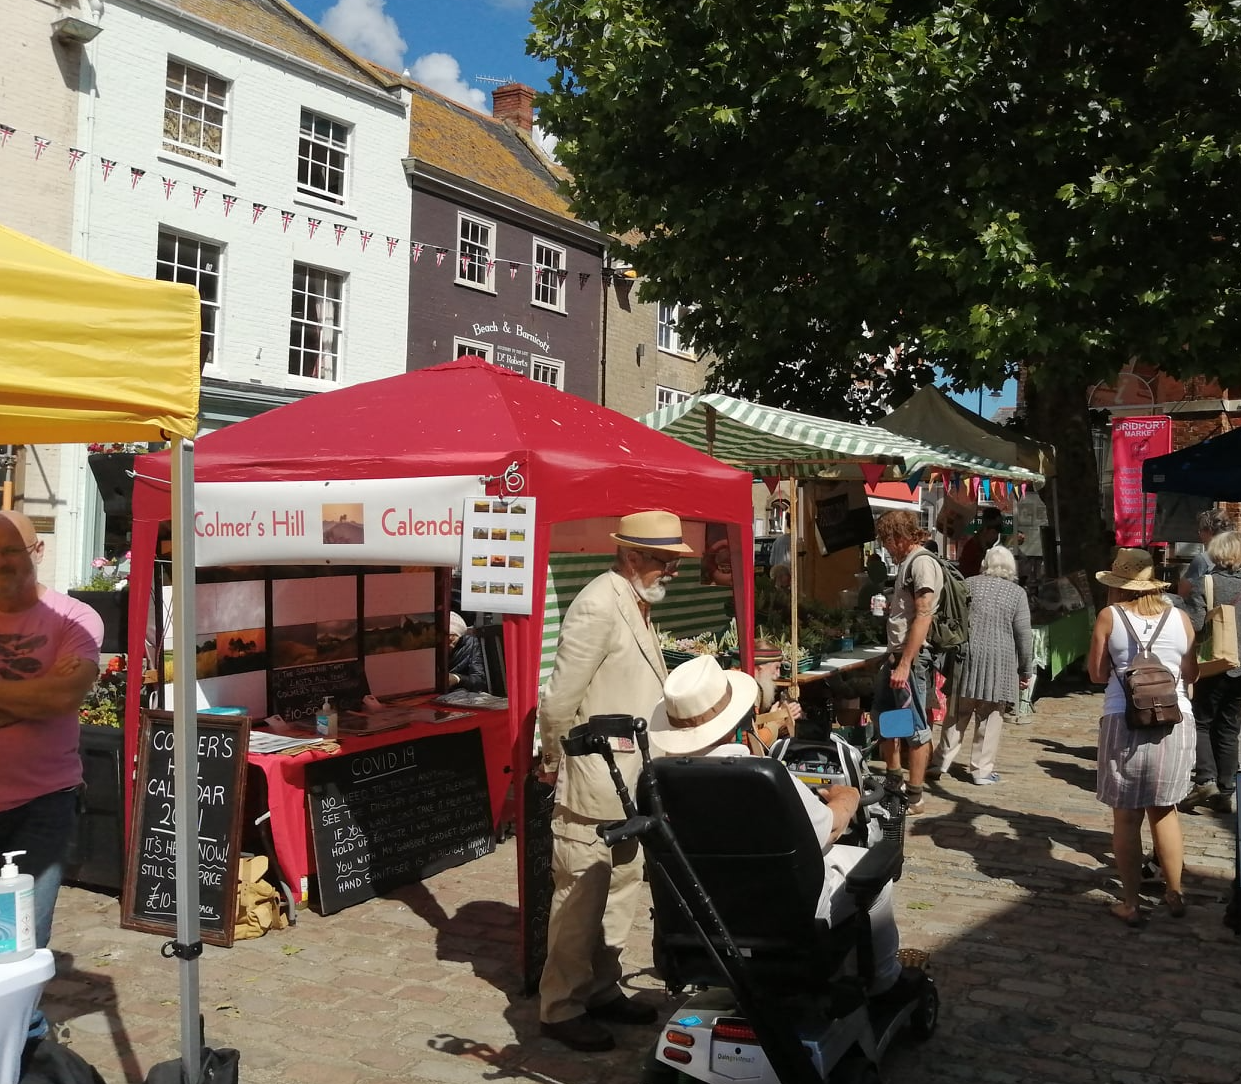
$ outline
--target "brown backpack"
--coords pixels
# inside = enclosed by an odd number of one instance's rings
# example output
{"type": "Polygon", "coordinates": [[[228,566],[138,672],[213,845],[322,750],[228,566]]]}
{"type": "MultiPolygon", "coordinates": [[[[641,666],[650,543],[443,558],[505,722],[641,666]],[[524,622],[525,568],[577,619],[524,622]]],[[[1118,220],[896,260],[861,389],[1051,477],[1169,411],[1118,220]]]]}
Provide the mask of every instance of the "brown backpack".
{"type": "Polygon", "coordinates": [[[1115,607],[1138,649],[1127,668],[1117,673],[1126,701],[1126,722],[1131,728],[1140,729],[1170,727],[1182,721],[1182,715],[1178,701],[1178,678],[1151,652],[1151,646],[1159,635],[1172,609],[1168,607],[1161,617],[1147,643],[1143,645],[1123,608],[1115,607]]]}

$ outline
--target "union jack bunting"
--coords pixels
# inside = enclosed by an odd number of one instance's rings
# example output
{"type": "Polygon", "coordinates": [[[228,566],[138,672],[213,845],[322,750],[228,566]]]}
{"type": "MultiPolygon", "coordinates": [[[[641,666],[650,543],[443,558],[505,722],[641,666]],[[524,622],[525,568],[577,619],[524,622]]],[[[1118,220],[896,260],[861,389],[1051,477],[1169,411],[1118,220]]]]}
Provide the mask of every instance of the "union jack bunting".
{"type": "Polygon", "coordinates": [[[106,183],[117,164],[116,160],[111,160],[101,157],[100,161],[103,177],[106,183]]]}
{"type": "Polygon", "coordinates": [[[69,148],[69,170],[72,171],[84,156],[86,152],[76,148],[69,148]]]}
{"type": "Polygon", "coordinates": [[[135,189],[137,185],[145,175],[145,170],[130,166],[131,184],[131,191],[135,189]]]}
{"type": "Polygon", "coordinates": [[[230,194],[222,194],[222,199],[224,207],[224,213],[226,218],[228,217],[237,201],[237,197],[230,194]]]}

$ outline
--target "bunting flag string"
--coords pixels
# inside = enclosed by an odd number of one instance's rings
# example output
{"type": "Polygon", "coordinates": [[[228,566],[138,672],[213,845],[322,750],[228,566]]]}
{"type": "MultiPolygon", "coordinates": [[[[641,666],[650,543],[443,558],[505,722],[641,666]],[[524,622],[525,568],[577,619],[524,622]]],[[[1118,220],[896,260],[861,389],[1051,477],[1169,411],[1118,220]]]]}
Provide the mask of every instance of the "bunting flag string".
{"type": "MultiPolygon", "coordinates": [[[[527,260],[516,260],[492,256],[461,254],[456,243],[449,247],[409,238],[410,252],[414,263],[427,247],[436,252],[436,267],[442,266],[446,256],[453,251],[461,257],[463,270],[467,271],[475,265],[485,265],[489,279],[499,264],[507,264],[511,280],[515,280],[520,269],[529,267],[536,283],[557,282],[563,286],[568,280],[570,269],[550,267],[527,260]]],[[[8,149],[10,138],[20,133],[31,137],[34,161],[53,161],[62,149],[51,138],[5,123],[0,123],[0,150],[8,149]]],[[[145,168],[100,155],[102,181],[107,182],[115,168],[129,169],[131,193],[137,190],[139,182],[149,171],[145,168]]],[[[64,146],[67,169],[72,172],[89,153],[81,148],[64,146]]],[[[203,199],[212,192],[207,186],[192,184],[187,181],[194,209],[201,212],[203,199]]],[[[160,175],[166,203],[171,202],[176,195],[179,179],[160,175]]],[[[227,219],[241,197],[229,192],[220,194],[223,217],[227,219]]],[[[251,199],[251,226],[257,226],[270,204],[251,199]]],[[[362,253],[367,252],[376,231],[356,226],[362,253]]],[[[281,210],[281,232],[286,232],[299,215],[295,211],[281,210]]],[[[401,236],[385,234],[388,257],[394,255],[397,246],[406,242],[401,236]]],[[[308,237],[313,239],[323,220],[306,215],[308,237]]],[[[333,227],[338,245],[351,226],[338,222],[333,227]]],[[[589,272],[578,271],[579,288],[583,290],[591,277],[589,272]]]]}

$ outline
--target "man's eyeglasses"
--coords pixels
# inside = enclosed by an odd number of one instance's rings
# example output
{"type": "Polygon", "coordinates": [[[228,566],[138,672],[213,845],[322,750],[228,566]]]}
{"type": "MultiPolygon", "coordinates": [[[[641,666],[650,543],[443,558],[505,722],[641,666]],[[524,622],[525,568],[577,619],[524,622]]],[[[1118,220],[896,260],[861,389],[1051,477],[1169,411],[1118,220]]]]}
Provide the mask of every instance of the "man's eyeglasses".
{"type": "Polygon", "coordinates": [[[680,561],[680,557],[675,557],[671,559],[665,559],[660,557],[654,553],[645,550],[640,552],[646,559],[662,566],[663,573],[675,572],[678,569],[680,561]]]}
{"type": "Polygon", "coordinates": [[[0,548],[0,558],[7,559],[15,559],[20,557],[24,554],[31,554],[38,545],[38,540],[36,542],[24,547],[8,547],[0,548]]]}

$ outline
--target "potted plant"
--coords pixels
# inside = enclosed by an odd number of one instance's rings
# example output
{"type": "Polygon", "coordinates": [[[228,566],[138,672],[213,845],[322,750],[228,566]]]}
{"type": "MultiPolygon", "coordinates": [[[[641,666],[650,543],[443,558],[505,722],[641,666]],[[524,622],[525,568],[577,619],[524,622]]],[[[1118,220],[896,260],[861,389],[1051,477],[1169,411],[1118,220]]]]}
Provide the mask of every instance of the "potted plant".
{"type": "Polygon", "coordinates": [[[70,596],[89,605],[98,612],[104,623],[103,651],[119,653],[127,651],[128,581],[131,553],[127,552],[121,557],[96,557],[92,562],[92,572],[88,579],[67,591],[70,596]]]}
{"type": "Polygon", "coordinates": [[[125,655],[117,655],[111,659],[79,709],[79,751],[83,764],[84,792],[76,832],[66,859],[66,882],[119,892],[122,883],[125,832],[123,822],[123,730],[127,672],[125,655]]]}

